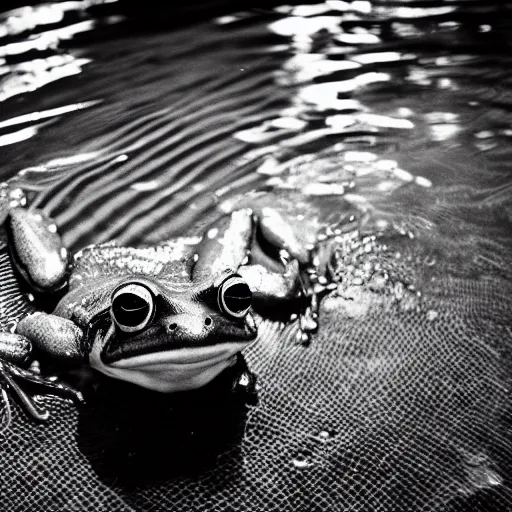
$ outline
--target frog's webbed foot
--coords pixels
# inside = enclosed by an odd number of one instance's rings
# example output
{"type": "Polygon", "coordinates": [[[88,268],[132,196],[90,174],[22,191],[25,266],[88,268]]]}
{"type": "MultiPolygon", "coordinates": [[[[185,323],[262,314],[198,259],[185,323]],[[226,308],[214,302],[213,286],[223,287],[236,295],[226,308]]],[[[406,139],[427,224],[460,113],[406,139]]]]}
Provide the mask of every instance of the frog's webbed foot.
{"type": "MultiPolygon", "coordinates": [[[[279,251],[279,258],[286,271],[279,273],[266,271],[273,279],[260,279],[260,281],[273,282],[273,290],[265,291],[265,300],[271,294],[274,298],[278,298],[282,304],[286,302],[295,305],[294,310],[290,316],[290,320],[294,321],[298,319],[299,325],[299,330],[297,334],[297,341],[305,345],[309,344],[312,336],[319,328],[319,311],[321,298],[338,285],[331,282],[323,265],[321,256],[325,251],[318,246],[311,245],[308,249],[309,253],[308,258],[304,264],[295,259],[285,250],[279,251]]],[[[239,269],[239,273],[250,283],[258,282],[258,274],[263,274],[262,265],[258,264],[253,264],[239,269]]]]}
{"type": "MultiPolygon", "coordinates": [[[[32,346],[29,340],[23,336],[9,332],[0,332],[0,353],[3,357],[0,360],[0,387],[4,410],[3,417],[1,422],[2,426],[1,430],[8,428],[11,420],[11,409],[8,391],[12,391],[15,394],[22,397],[22,402],[25,395],[14,380],[12,369],[18,367],[15,365],[20,365],[27,364],[31,357],[32,346]]],[[[34,411],[38,417],[41,415],[41,411],[37,411],[37,405],[34,411]]]]}
{"type": "Polygon", "coordinates": [[[2,396],[7,413],[7,423],[10,423],[10,405],[6,390],[9,390],[19,401],[22,407],[29,416],[38,421],[46,421],[49,417],[49,413],[43,406],[38,403],[36,399],[25,391],[20,383],[23,383],[42,388],[42,394],[51,394],[65,398],[69,398],[76,402],[83,402],[83,398],[82,394],[71,386],[61,381],[56,376],[43,376],[36,371],[20,367],[12,363],[5,361],[0,361],[0,386],[2,389],[2,396]]]}
{"type": "MultiPolygon", "coordinates": [[[[3,383],[2,389],[7,388],[17,397],[25,411],[34,419],[40,421],[46,421],[49,417],[49,412],[41,405],[19,385],[17,381],[21,381],[44,388],[44,394],[51,394],[72,399],[77,402],[83,402],[82,394],[67,384],[59,380],[54,376],[43,376],[29,369],[25,369],[5,361],[0,361],[0,379],[3,383]]],[[[10,418],[10,405],[8,401],[8,397],[3,392],[3,397],[8,413],[7,413],[10,418]]]]}
{"type": "MultiPolygon", "coordinates": [[[[274,296],[284,301],[294,301],[299,304],[298,310],[291,314],[291,321],[298,318],[299,326],[297,340],[303,344],[308,344],[313,334],[317,331],[320,299],[328,290],[327,280],[324,275],[319,275],[318,254],[318,247],[314,244],[301,240],[289,222],[279,212],[267,206],[257,213],[258,229],[251,252],[252,264],[239,270],[242,275],[254,272],[251,268],[267,257],[267,262],[262,265],[269,268],[268,256],[263,249],[266,243],[273,248],[274,259],[279,261],[281,270],[274,271],[272,280],[279,289],[279,293],[274,292],[274,296]]],[[[248,282],[253,282],[250,277],[248,282]]]]}
{"type": "Polygon", "coordinates": [[[50,315],[36,313],[28,316],[21,320],[18,324],[16,333],[0,332],[0,352],[4,358],[0,360],[0,386],[5,409],[4,418],[4,424],[10,424],[10,406],[7,390],[17,398],[24,410],[33,418],[39,421],[47,420],[50,414],[28,393],[24,390],[25,384],[35,389],[39,388],[42,394],[51,394],[72,399],[76,402],[82,402],[83,398],[80,392],[54,376],[42,375],[37,368],[33,354],[33,348],[41,350],[52,357],[59,357],[73,360],[79,357],[78,349],[81,334],[76,326],[68,320],[50,315]],[[26,368],[31,360],[33,365],[26,368]]]}
{"type": "MultiPolygon", "coordinates": [[[[24,391],[20,385],[16,382],[15,377],[28,381],[33,383],[42,378],[30,370],[26,370],[4,361],[0,363],[0,378],[3,382],[3,391],[6,387],[18,398],[26,412],[34,419],[41,421],[48,419],[49,413],[24,391]]],[[[5,406],[8,410],[8,416],[10,420],[10,404],[8,400],[7,393],[3,397],[5,402],[5,406]]]]}
{"type": "Polygon", "coordinates": [[[29,340],[23,336],[14,333],[2,332],[0,335],[0,343],[3,356],[11,360],[0,360],[0,387],[2,391],[2,397],[4,404],[4,429],[9,426],[11,418],[11,409],[8,390],[18,398],[24,409],[36,420],[44,420],[48,418],[48,413],[30,397],[25,392],[15,379],[21,379],[19,378],[32,382],[41,378],[35,373],[20,366],[27,363],[31,359],[32,346],[29,340]]]}

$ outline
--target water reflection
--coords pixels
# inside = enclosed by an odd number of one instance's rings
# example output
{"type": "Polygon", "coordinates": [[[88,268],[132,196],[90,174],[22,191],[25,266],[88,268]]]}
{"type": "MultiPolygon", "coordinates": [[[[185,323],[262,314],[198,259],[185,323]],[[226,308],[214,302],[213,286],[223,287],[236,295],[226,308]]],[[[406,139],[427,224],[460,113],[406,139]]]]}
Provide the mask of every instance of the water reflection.
{"type": "MultiPolygon", "coordinates": [[[[46,126],[52,121],[57,121],[59,117],[65,114],[85,109],[100,103],[100,101],[85,102],[32,113],[14,117],[0,122],[0,146],[12,144],[26,140],[37,134],[40,129],[46,126]],[[19,129],[15,129],[21,125],[32,125],[19,129]],[[16,130],[9,133],[1,133],[6,132],[13,128],[16,130]]],[[[83,157],[76,155],[66,160],[70,163],[75,163],[83,161],[83,157]]],[[[54,166],[56,162],[49,162],[48,166],[54,166]]]]}
{"type": "Polygon", "coordinates": [[[66,42],[83,33],[92,31],[100,24],[116,24],[124,18],[117,16],[106,17],[100,21],[91,18],[87,13],[87,9],[93,6],[114,2],[118,0],[83,0],[78,1],[47,4],[31,7],[24,7],[0,14],[0,97],[0,101],[4,101],[14,96],[32,92],[52,82],[81,73],[84,66],[92,60],[65,50],[66,42]]]}

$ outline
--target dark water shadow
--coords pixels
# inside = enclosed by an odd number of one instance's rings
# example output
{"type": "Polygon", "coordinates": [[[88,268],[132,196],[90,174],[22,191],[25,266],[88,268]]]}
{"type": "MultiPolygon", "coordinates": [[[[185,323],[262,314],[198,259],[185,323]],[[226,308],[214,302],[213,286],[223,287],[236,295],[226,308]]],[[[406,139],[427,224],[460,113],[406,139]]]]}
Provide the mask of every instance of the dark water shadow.
{"type": "Polygon", "coordinates": [[[256,402],[255,379],[248,371],[244,359],[240,356],[236,364],[224,372],[209,385],[198,390],[169,394],[148,391],[134,385],[111,379],[103,378],[87,396],[87,404],[80,412],[77,434],[77,446],[90,463],[93,469],[104,483],[129,490],[133,487],[161,482],[174,477],[197,477],[215,466],[217,458],[228,451],[236,461],[249,407],[256,402]]]}

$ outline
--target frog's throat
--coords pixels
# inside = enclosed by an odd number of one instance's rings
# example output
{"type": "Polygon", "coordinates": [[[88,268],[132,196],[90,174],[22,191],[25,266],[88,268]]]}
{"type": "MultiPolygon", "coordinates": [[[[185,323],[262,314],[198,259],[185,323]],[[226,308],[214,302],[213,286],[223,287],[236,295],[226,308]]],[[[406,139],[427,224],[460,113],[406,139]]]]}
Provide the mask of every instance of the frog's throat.
{"type": "Polygon", "coordinates": [[[90,363],[93,368],[110,377],[129,382],[151,390],[168,393],[197,389],[207,384],[233,363],[233,357],[243,349],[254,342],[227,341],[223,343],[206,347],[184,348],[140,355],[120,360],[108,365],[101,361],[101,345],[100,334],[97,332],[90,356],[90,363]]]}

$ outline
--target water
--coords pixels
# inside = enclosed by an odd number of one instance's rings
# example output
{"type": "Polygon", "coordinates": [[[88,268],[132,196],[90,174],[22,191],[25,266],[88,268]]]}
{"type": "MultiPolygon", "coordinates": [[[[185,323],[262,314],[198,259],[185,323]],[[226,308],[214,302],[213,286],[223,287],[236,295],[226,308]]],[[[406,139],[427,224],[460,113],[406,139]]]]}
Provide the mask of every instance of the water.
{"type": "MultiPolygon", "coordinates": [[[[502,356],[511,333],[503,313],[512,275],[512,158],[510,2],[475,0],[436,2],[338,1],[220,13],[180,25],[153,13],[140,20],[116,2],[85,1],[48,4],[8,13],[0,20],[0,178],[27,191],[31,203],[54,217],[71,252],[93,243],[115,239],[121,244],[146,244],[193,231],[247,200],[280,205],[289,211],[293,225],[307,227],[306,239],[333,244],[336,288],[325,300],[320,325],[342,318],[339,333],[348,325],[371,322],[374,304],[367,291],[384,296],[386,314],[415,315],[414,332],[429,329],[428,340],[419,341],[397,321],[386,333],[408,333],[402,352],[380,351],[359,341],[353,346],[342,337],[327,364],[322,358],[322,345],[312,343],[316,358],[294,345],[284,350],[264,345],[250,356],[263,385],[263,402],[291,404],[308,419],[302,424],[276,418],[271,431],[297,436],[290,445],[262,441],[257,434],[267,420],[263,412],[251,415],[243,463],[264,488],[276,488],[277,508],[283,499],[271,471],[255,464],[255,446],[264,445],[271,460],[283,460],[282,467],[306,468],[311,483],[344,467],[344,479],[330,487],[347,509],[364,510],[377,494],[361,475],[371,467],[382,477],[390,466],[394,472],[425,483],[410,496],[441,489],[430,502],[403,501],[409,510],[453,504],[453,495],[477,496],[480,489],[503,488],[510,462],[498,448],[504,440],[494,423],[469,423],[468,403],[481,404],[483,417],[505,416],[509,382],[502,369],[486,372],[502,356]],[[424,465],[413,466],[412,478],[395,454],[416,450],[410,436],[393,441],[396,432],[407,432],[416,414],[426,432],[417,445],[429,446],[428,431],[439,444],[455,445],[450,457],[428,452],[433,465],[461,459],[462,470],[422,479],[424,465]],[[343,454],[333,462],[330,441],[306,457],[303,439],[343,416],[332,432],[341,433],[343,454]],[[308,372],[338,371],[334,386],[318,377],[318,394],[297,399],[290,381],[302,382],[308,372]],[[359,458],[345,446],[362,446],[369,431],[377,431],[383,451],[359,458]],[[407,415],[401,411],[399,380],[418,395],[407,415]],[[449,437],[461,424],[461,431],[488,438],[467,446],[449,437]],[[286,356],[307,362],[293,374],[279,375],[286,356]],[[491,311],[479,316],[477,329],[471,322],[483,289],[491,311]],[[454,330],[443,331],[460,299],[465,305],[454,330]],[[352,393],[339,416],[323,422],[344,394],[352,393]],[[414,363],[429,370],[424,380],[406,379],[414,363]],[[472,453],[484,453],[486,461],[472,467],[467,461],[472,453]],[[426,417],[421,416],[431,395],[440,403],[426,417]],[[454,402],[457,415],[442,408],[454,402]],[[362,499],[346,498],[346,488],[362,499]],[[268,390],[275,384],[277,391],[269,400],[268,390]],[[461,352],[452,357],[451,344],[461,352]],[[492,448],[492,432],[499,441],[492,448]],[[439,429],[429,428],[439,418],[439,429]]],[[[396,475],[385,479],[379,510],[393,510],[396,475]]],[[[334,506],[329,494],[318,495],[318,508],[334,506]]]]}
{"type": "MultiPolygon", "coordinates": [[[[96,7],[94,18],[84,12],[89,2],[51,5],[7,14],[4,20],[4,55],[1,176],[5,179],[21,174],[21,183],[38,193],[34,203],[55,217],[70,249],[115,238],[121,243],[151,242],[186,231],[189,225],[227,198],[261,187],[300,189],[305,196],[357,196],[359,210],[372,208],[405,222],[413,217],[403,198],[403,189],[431,188],[412,192],[448,208],[474,206],[472,222],[482,225],[484,217],[498,217],[491,227],[505,234],[509,217],[507,158],[511,129],[507,113],[507,5],[472,2],[426,7],[409,3],[401,5],[338,2],[235,13],[183,28],[146,33],[116,12],[115,4],[96,7]]],[[[414,221],[434,222],[428,206],[414,221]]],[[[501,265],[488,255],[488,265],[501,265]]]]}

